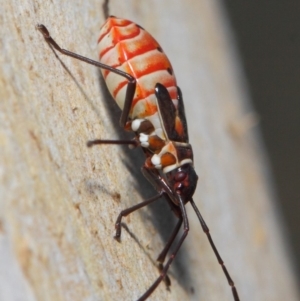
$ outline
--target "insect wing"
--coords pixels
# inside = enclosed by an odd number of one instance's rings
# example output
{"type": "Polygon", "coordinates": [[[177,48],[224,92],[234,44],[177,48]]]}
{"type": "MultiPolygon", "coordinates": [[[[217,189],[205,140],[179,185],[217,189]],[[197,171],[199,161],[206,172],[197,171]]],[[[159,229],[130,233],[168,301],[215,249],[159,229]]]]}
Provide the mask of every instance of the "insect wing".
{"type": "Polygon", "coordinates": [[[166,87],[158,83],[155,88],[155,92],[158,106],[158,110],[165,134],[169,140],[174,141],[183,142],[187,143],[188,139],[187,124],[185,115],[184,106],[180,89],[177,86],[178,92],[178,107],[177,111],[174,104],[166,87]]]}
{"type": "Polygon", "coordinates": [[[182,124],[183,130],[182,138],[181,138],[184,142],[188,143],[189,140],[188,133],[187,123],[185,113],[184,104],[181,90],[178,86],[177,88],[178,96],[178,116],[180,119],[182,124]]]}
{"type": "Polygon", "coordinates": [[[166,137],[167,136],[168,140],[174,141],[178,140],[178,134],[175,129],[176,109],[171,98],[169,93],[165,86],[162,86],[164,85],[157,83],[155,89],[155,93],[157,100],[158,108],[158,112],[160,116],[161,122],[163,126],[166,137]]]}

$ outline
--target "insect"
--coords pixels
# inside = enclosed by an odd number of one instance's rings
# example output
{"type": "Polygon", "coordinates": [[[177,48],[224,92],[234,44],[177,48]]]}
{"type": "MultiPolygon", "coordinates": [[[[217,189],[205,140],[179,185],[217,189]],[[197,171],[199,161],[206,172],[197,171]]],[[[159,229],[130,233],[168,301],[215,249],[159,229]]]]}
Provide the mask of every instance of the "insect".
{"type": "Polygon", "coordinates": [[[88,142],[88,146],[99,144],[126,144],[141,147],[146,157],[145,163],[142,167],[142,172],[145,177],[154,187],[158,194],[149,199],[122,211],[117,218],[115,239],[120,240],[121,234],[121,222],[123,217],[164,197],[168,203],[178,219],[177,224],[165,246],[157,258],[159,265],[160,275],[138,301],[146,300],[163,280],[167,280],[167,272],[189,231],[189,225],[185,205],[190,202],[196,214],[232,290],[234,301],[239,300],[236,288],[215,246],[205,222],[192,197],[196,188],[198,177],[193,166],[193,151],[189,143],[187,125],[181,91],[177,85],[171,64],[157,41],[144,29],[131,21],[110,16],[101,28],[100,35],[98,40],[100,61],[95,61],[61,48],[53,39],[44,25],[38,23],[37,28],[42,34],[48,44],[61,53],[100,68],[108,88],[110,92],[122,111],[120,121],[121,127],[134,132],[135,136],[133,140],[94,140],[88,142]],[[183,232],[165,264],[164,263],[170,248],[173,244],[183,223],[183,232]]]}

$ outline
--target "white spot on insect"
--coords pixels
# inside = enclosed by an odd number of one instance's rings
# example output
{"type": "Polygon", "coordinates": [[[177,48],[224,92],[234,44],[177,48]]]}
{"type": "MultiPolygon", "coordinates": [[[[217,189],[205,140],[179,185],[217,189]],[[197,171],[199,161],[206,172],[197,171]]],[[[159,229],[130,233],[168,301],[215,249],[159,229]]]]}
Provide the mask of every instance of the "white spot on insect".
{"type": "Polygon", "coordinates": [[[154,154],[151,159],[152,164],[154,165],[156,169],[161,169],[162,165],[161,167],[161,158],[156,154],[154,154]]]}
{"type": "Polygon", "coordinates": [[[141,133],[140,132],[139,138],[141,145],[141,146],[146,148],[149,147],[148,137],[149,137],[148,135],[141,133]]]}
{"type": "Polygon", "coordinates": [[[144,134],[145,133],[140,133],[139,138],[140,142],[148,142],[148,135],[144,134]]]}
{"type": "Polygon", "coordinates": [[[141,145],[142,147],[147,148],[149,147],[149,143],[145,142],[141,143],[141,145]]]}
{"type": "Polygon", "coordinates": [[[144,119],[143,119],[136,119],[132,121],[131,127],[133,131],[137,131],[139,128],[143,120],[144,122],[144,119]]]}

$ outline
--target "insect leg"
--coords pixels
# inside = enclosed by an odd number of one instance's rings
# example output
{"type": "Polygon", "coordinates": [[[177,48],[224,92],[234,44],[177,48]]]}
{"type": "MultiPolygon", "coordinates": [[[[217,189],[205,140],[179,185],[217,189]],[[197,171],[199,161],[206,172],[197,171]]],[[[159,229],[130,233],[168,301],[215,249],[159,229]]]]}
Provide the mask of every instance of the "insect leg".
{"type": "Polygon", "coordinates": [[[94,146],[92,145],[103,144],[109,144],[126,145],[131,145],[133,147],[137,147],[139,144],[135,139],[131,140],[100,140],[96,139],[98,140],[91,140],[87,142],[87,146],[90,147],[94,146]]]}
{"type": "Polygon", "coordinates": [[[159,255],[157,259],[158,263],[163,263],[167,254],[167,253],[171,246],[181,226],[183,219],[182,214],[182,210],[176,206],[174,204],[169,196],[172,192],[169,187],[156,169],[151,169],[144,166],[142,168],[142,172],[145,177],[154,187],[159,193],[161,193],[165,192],[165,196],[172,210],[179,219],[179,220],[172,234],[163,250],[159,255]]]}
{"type": "Polygon", "coordinates": [[[115,239],[119,241],[120,241],[121,233],[121,221],[123,217],[141,208],[150,204],[160,198],[163,194],[164,193],[161,193],[145,201],[131,207],[121,211],[116,221],[115,226],[116,230],[115,239]]]}
{"type": "Polygon", "coordinates": [[[221,257],[213,241],[209,232],[209,229],[204,220],[199,210],[192,199],[191,198],[190,202],[199,220],[203,230],[206,235],[218,261],[222,268],[229,284],[231,286],[233,295],[235,301],[239,301],[240,300],[234,283],[229,274],[221,257]]]}
{"type": "Polygon", "coordinates": [[[58,51],[63,54],[74,58],[80,60],[84,62],[109,71],[117,74],[126,78],[128,81],[125,99],[124,106],[120,120],[120,125],[124,128],[128,118],[129,114],[136,87],[136,80],[134,77],[127,73],[110,66],[104,64],[77,54],[75,53],[61,48],[50,35],[48,29],[42,24],[37,24],[36,27],[42,34],[47,43],[58,51]]]}
{"type": "Polygon", "coordinates": [[[105,19],[107,19],[109,16],[109,0],[105,0],[102,6],[105,19]]]}
{"type": "Polygon", "coordinates": [[[180,196],[178,198],[180,211],[182,216],[184,228],[183,233],[180,238],[173,252],[170,256],[166,264],[162,270],[160,275],[156,280],[150,287],[137,301],[142,301],[146,300],[157,287],[160,283],[166,276],[169,268],[177,254],[183,242],[187,236],[188,235],[189,227],[187,215],[183,200],[182,200],[180,196]]]}
{"type": "Polygon", "coordinates": [[[175,228],[172,233],[172,234],[167,242],[167,243],[164,248],[161,252],[157,258],[157,260],[160,264],[161,268],[162,267],[164,266],[162,265],[165,260],[165,258],[168,252],[176,237],[183,222],[182,218],[181,216],[177,223],[175,228]]]}
{"type": "MultiPolygon", "coordinates": [[[[159,272],[162,273],[164,267],[163,264],[165,260],[167,254],[177,235],[182,224],[182,217],[180,217],[176,226],[171,235],[171,236],[167,242],[167,243],[164,248],[161,252],[157,258],[159,272]]],[[[167,274],[164,280],[166,284],[167,288],[171,285],[171,282],[168,276],[167,274]]]]}

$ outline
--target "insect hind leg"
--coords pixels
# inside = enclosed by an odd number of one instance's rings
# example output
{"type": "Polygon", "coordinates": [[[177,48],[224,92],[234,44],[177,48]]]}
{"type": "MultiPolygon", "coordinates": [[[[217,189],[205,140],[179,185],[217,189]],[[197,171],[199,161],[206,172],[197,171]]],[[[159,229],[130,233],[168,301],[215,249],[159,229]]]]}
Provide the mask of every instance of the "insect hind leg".
{"type": "Polygon", "coordinates": [[[124,128],[128,120],[131,107],[136,88],[136,79],[131,75],[127,73],[110,66],[94,60],[88,58],[67,50],[60,47],[56,42],[51,36],[47,28],[42,24],[37,24],[36,27],[41,33],[48,44],[52,47],[58,51],[63,54],[84,62],[102,69],[104,69],[119,75],[127,79],[128,81],[125,98],[124,105],[120,120],[120,125],[124,128]]]}
{"type": "Polygon", "coordinates": [[[110,14],[109,13],[109,0],[105,0],[102,6],[103,11],[105,19],[106,19],[108,18],[110,14]]]}

